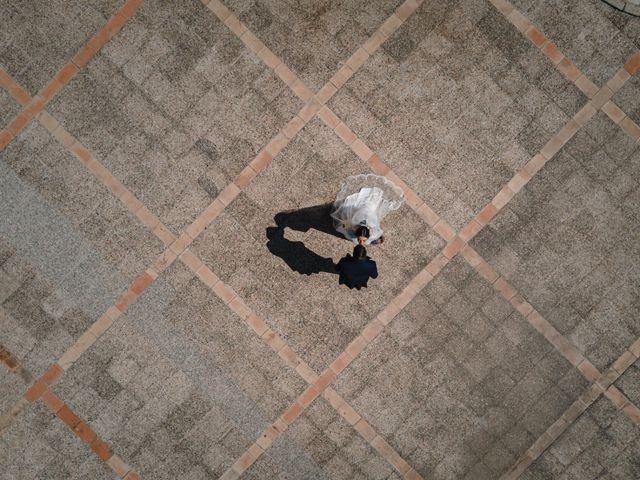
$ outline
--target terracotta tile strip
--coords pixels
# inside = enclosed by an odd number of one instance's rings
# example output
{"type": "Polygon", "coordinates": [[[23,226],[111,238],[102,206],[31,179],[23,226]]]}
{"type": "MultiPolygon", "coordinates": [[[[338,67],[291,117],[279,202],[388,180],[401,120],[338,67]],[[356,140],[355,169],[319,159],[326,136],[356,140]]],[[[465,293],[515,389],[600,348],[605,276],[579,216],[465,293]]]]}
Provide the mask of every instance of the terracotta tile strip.
{"type": "MultiPolygon", "coordinates": [[[[336,362],[342,362],[342,370],[354,357],[345,352],[321,377],[276,333],[243,301],[231,287],[222,282],[215,273],[188,249],[178,258],[195,274],[269,346],[288,366],[296,371],[310,386],[299,398],[297,402],[284,413],[276,422],[288,425],[323,392],[329,402],[347,422],[353,425],[362,418],[349,404],[332,389],[327,384],[334,379],[336,374],[334,369],[338,368],[336,362]]],[[[226,473],[230,476],[242,473],[251,466],[264,450],[270,446],[277,437],[273,432],[274,424],[234,463],[230,470],[235,473],[226,473]]],[[[383,456],[395,466],[408,464],[389,446],[388,454],[383,456]]],[[[373,323],[380,327],[366,328],[364,333],[370,343],[384,326],[375,319],[373,323]]],[[[413,282],[415,286],[426,284],[424,276],[413,282]]],[[[383,441],[376,432],[376,438],[383,441]]]]}
{"type": "Polygon", "coordinates": [[[484,278],[488,281],[501,296],[511,303],[513,307],[523,315],[527,321],[555,347],[557,351],[575,367],[579,369],[588,380],[593,381],[600,376],[600,372],[589,364],[583,355],[545,319],[513,287],[502,277],[470,246],[466,245],[462,251],[462,255],[473,268],[484,278]],[[583,368],[578,367],[584,363],[583,368]]]}
{"type": "Polygon", "coordinates": [[[406,0],[371,36],[363,45],[355,51],[352,55],[324,86],[315,95],[298,76],[253,33],[240,21],[234,13],[219,0],[203,0],[204,4],[256,55],[292,90],[294,94],[305,102],[315,101],[322,107],[368,59],[380,46],[385,40],[395,32],[410,15],[414,12],[424,0],[406,0]]]}
{"type": "MultiPolygon", "coordinates": [[[[585,411],[603,394],[613,402],[617,409],[626,414],[636,425],[640,425],[640,410],[617,388],[613,384],[632,363],[628,361],[630,352],[628,349],[613,365],[608,371],[600,375],[556,421],[549,427],[500,479],[501,480],[517,480],[537,458],[585,411]],[[617,363],[619,370],[614,369],[617,363]],[[623,357],[627,359],[622,362],[623,357]]],[[[636,356],[631,354],[636,360],[636,356]]]]}
{"type": "Polygon", "coordinates": [[[0,87],[7,91],[21,106],[26,106],[32,99],[28,92],[24,89],[4,70],[0,67],[0,87]]]}
{"type": "MultiPolygon", "coordinates": [[[[256,442],[221,478],[238,478],[264,451],[270,447],[278,436],[321,394],[360,435],[398,471],[405,479],[422,479],[420,475],[403,460],[395,450],[375,432],[371,426],[336,392],[329,386],[335,379],[367,346],[373,342],[382,331],[400,312],[442,269],[450,261],[442,252],[428,264],[409,284],[406,288],[391,301],[363,330],[319,377],[300,359],[296,370],[310,385],[284,413],[260,435],[256,442]],[[309,374],[304,374],[305,369],[309,374]]],[[[258,333],[262,331],[262,336],[273,349],[279,351],[285,348],[285,341],[273,342],[272,338],[280,338],[266,326],[263,321],[251,314],[249,318],[253,317],[254,321],[248,325],[258,333]],[[275,347],[270,344],[275,343],[275,347]]]]}
{"type": "MultiPolygon", "coordinates": [[[[630,57],[621,69],[600,89],[590,80],[560,51],[556,45],[541,32],[521,13],[507,0],[490,0],[492,4],[546,56],[560,72],[589,98],[593,101],[593,105],[597,110],[601,109],[629,78],[640,70],[640,51],[630,57]]],[[[640,126],[627,117],[624,124],[621,124],[624,112],[611,101],[605,112],[631,136],[636,142],[640,142],[640,126]]]]}
{"type": "MultiPolygon", "coordinates": [[[[549,322],[526,301],[524,297],[491,267],[472,247],[467,245],[462,251],[462,255],[473,268],[484,278],[488,281],[501,296],[511,303],[514,308],[524,316],[528,323],[532,326],[570,363],[590,382],[598,383],[603,392],[612,385],[615,380],[631,365],[639,358],[633,350],[635,343],[616,360],[609,371],[604,374],[600,373],[598,369],[549,322]]],[[[631,406],[625,412],[634,420],[635,406],[631,406]]],[[[625,405],[632,404],[627,398],[625,405]]]]}
{"type": "MultiPolygon", "coordinates": [[[[6,347],[0,344],[0,362],[12,373],[20,377],[24,384],[28,386],[33,385],[34,381],[33,376],[6,347]]],[[[14,418],[20,414],[30,403],[24,396],[11,406],[6,414],[0,417],[0,434],[7,428],[10,426],[14,418]]]]}
{"type": "MultiPolygon", "coordinates": [[[[99,162],[89,150],[85,147],[52,116],[43,110],[36,116],[40,123],[96,177],[100,180],[115,197],[150,230],[167,246],[175,239],[174,235],[160,222],[159,218],[152,213],[105,167],[99,162]]],[[[0,82],[8,84],[12,91],[18,92],[22,100],[30,101],[32,97],[5,72],[0,69],[0,82]]]]}
{"type": "MultiPolygon", "coordinates": [[[[0,151],[4,149],[35,117],[53,97],[59,93],[86,64],[122,27],[142,3],[142,0],[128,0],[114,16],[110,18],[103,28],[94,35],[80,50],[28,103],[24,104],[24,108],[9,124],[4,130],[0,131],[0,151]]],[[[15,93],[24,98],[18,91],[8,90],[10,94],[15,93]]]]}
{"type": "Polygon", "coordinates": [[[98,458],[107,464],[119,478],[127,478],[129,474],[138,475],[125,464],[120,457],[113,453],[108,444],[98,437],[91,427],[73,412],[57,395],[47,388],[42,395],[42,399],[47,407],[81,440],[88,445],[98,458]]]}
{"type": "Polygon", "coordinates": [[[571,118],[543,147],[539,153],[530,159],[496,195],[487,206],[482,209],[471,222],[461,229],[460,236],[467,243],[478,234],[511,200],[558,152],[577,132],[581,128],[601,109],[622,127],[636,142],[640,137],[640,128],[634,123],[610,100],[613,91],[606,86],[599,89],[593,100],[589,100],[586,105],[571,118]],[[594,104],[594,101],[602,102],[602,105],[594,104]]]}

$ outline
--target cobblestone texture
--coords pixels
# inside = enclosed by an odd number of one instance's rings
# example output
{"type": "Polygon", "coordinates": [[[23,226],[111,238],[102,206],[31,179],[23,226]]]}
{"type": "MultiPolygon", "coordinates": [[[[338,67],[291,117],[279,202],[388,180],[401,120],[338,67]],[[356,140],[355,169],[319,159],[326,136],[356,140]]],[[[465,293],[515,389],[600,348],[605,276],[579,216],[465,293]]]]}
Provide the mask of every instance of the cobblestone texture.
{"type": "Polygon", "coordinates": [[[566,335],[597,367],[604,369],[622,353],[640,334],[640,323],[638,319],[638,267],[640,259],[635,233],[640,225],[637,213],[640,149],[603,114],[599,113],[583,130],[579,132],[539,174],[473,242],[478,251],[490,262],[562,333],[566,335]]]}
{"type": "Polygon", "coordinates": [[[586,101],[582,94],[561,75],[545,57],[496,10],[485,2],[424,2],[416,12],[330,102],[330,106],[392,167],[455,228],[463,227],[496,193],[586,101]]]}
{"type": "Polygon", "coordinates": [[[526,321],[462,260],[456,260],[426,287],[393,324],[388,334],[383,334],[336,382],[336,388],[424,478],[442,479],[449,478],[499,478],[582,392],[587,383],[526,321]]]}
{"type": "Polygon", "coordinates": [[[556,441],[531,467],[520,479],[525,480],[540,480],[552,478],[591,480],[599,479],[614,480],[628,480],[640,476],[640,468],[638,452],[640,447],[640,430],[626,417],[618,411],[608,400],[601,398],[569,428],[556,441]]]}

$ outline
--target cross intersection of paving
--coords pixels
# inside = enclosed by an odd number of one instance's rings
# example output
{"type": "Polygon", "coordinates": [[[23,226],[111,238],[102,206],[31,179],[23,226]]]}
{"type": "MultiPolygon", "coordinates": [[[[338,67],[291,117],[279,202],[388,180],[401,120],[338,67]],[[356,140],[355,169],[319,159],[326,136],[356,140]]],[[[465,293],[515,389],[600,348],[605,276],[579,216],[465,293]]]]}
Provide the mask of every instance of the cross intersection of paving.
{"type": "MultiPolygon", "coordinates": [[[[9,28],[3,34],[0,58],[2,221],[0,225],[0,353],[3,393],[0,399],[0,461],[6,478],[472,478],[638,478],[640,438],[640,300],[637,235],[640,152],[640,22],[596,0],[575,4],[502,0],[333,2],[93,0],[90,4],[1,3],[9,28]],[[343,177],[374,171],[402,187],[407,204],[386,222],[390,240],[373,253],[383,275],[365,293],[344,291],[330,274],[300,277],[270,253],[265,237],[278,213],[330,203],[343,177]]],[[[306,226],[287,229],[285,242],[299,242],[325,258],[342,256],[346,243],[306,226]]]]}

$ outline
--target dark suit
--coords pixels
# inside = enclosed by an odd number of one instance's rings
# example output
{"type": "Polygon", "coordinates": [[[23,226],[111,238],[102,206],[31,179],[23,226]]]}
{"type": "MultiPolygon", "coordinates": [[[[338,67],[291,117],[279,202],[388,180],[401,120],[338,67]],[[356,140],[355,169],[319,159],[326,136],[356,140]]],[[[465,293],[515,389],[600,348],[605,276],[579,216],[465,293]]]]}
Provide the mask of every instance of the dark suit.
{"type": "Polygon", "coordinates": [[[336,266],[336,269],[339,274],[339,284],[344,284],[351,288],[355,288],[359,290],[362,287],[367,287],[368,278],[376,279],[378,275],[376,263],[367,256],[366,259],[358,260],[348,254],[340,260],[336,266]]]}

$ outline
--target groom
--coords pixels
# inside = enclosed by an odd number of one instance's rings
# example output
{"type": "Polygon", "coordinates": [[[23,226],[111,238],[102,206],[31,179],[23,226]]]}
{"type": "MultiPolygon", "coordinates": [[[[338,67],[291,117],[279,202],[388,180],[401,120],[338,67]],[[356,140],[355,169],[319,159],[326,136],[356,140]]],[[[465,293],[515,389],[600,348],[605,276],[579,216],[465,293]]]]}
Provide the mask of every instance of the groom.
{"type": "Polygon", "coordinates": [[[351,289],[355,288],[359,290],[363,287],[367,288],[367,283],[370,278],[376,279],[378,275],[376,263],[368,257],[365,247],[361,244],[354,246],[353,255],[348,254],[340,260],[336,266],[336,270],[339,274],[339,284],[345,284],[351,289]]]}

